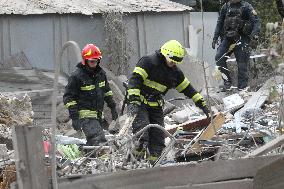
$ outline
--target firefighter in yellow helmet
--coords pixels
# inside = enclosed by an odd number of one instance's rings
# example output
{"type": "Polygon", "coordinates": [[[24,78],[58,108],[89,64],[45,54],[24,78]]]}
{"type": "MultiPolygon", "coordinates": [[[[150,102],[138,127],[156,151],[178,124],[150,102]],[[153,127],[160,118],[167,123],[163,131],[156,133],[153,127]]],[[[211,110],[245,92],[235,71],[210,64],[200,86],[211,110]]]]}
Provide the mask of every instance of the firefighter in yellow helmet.
{"type": "MultiPolygon", "coordinates": [[[[185,53],[183,46],[177,40],[169,40],[162,47],[153,54],[141,58],[137,64],[128,82],[127,99],[128,100],[127,113],[130,116],[136,116],[132,126],[134,134],[149,124],[157,124],[164,126],[163,106],[164,102],[162,97],[166,94],[168,90],[174,88],[179,92],[191,98],[197,107],[201,108],[206,115],[209,116],[209,111],[203,98],[193,87],[188,79],[184,75],[177,65],[182,63],[185,53]]],[[[164,134],[159,128],[151,128],[140,138],[138,151],[140,151],[147,147],[150,153],[150,160],[155,160],[160,156],[165,146],[164,141],[164,134]]]]}

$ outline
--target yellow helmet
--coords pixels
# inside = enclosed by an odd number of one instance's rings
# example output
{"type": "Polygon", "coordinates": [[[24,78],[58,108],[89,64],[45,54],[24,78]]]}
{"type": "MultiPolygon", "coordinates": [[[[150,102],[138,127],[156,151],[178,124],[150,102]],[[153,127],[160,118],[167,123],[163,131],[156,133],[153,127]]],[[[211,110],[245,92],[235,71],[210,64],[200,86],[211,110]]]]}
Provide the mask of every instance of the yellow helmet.
{"type": "Polygon", "coordinates": [[[165,56],[165,57],[169,59],[173,62],[177,64],[183,63],[182,62],[182,61],[185,55],[185,51],[183,47],[178,41],[174,40],[169,40],[171,41],[168,41],[162,46],[160,50],[161,50],[161,54],[165,56]]]}

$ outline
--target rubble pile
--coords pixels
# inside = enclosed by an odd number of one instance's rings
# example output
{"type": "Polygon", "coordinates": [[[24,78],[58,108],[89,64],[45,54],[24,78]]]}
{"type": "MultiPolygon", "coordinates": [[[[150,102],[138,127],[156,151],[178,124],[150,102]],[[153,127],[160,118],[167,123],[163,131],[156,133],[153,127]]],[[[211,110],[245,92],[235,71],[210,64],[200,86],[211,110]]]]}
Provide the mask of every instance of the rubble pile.
{"type": "MultiPolygon", "coordinates": [[[[185,104],[181,108],[165,103],[172,107],[165,117],[165,127],[168,137],[166,140],[166,147],[160,159],[153,164],[147,158],[147,152],[141,156],[137,156],[134,152],[137,146],[136,142],[137,138],[131,134],[131,128],[126,135],[119,136],[117,128],[125,124],[127,117],[123,116],[116,123],[112,122],[110,129],[115,132],[112,134],[105,130],[108,142],[100,146],[92,147],[84,146],[84,143],[76,143],[77,147],[71,146],[75,143],[71,136],[65,139],[70,141],[69,146],[65,147],[58,147],[62,155],[59,159],[59,171],[61,176],[76,174],[98,174],[108,172],[114,172],[124,170],[147,168],[155,166],[168,166],[190,162],[224,159],[230,159],[243,158],[260,147],[279,137],[283,131],[282,126],[279,121],[279,111],[281,108],[281,98],[283,95],[282,87],[283,83],[277,84],[265,84],[257,91],[230,91],[220,99],[215,99],[212,108],[214,117],[210,120],[197,108],[193,105],[185,104]]],[[[267,154],[278,154],[283,152],[277,148],[267,154]]],[[[218,96],[218,94],[212,94],[212,96],[218,96]]],[[[64,119],[63,115],[60,119],[64,119]]]]}
{"type": "Polygon", "coordinates": [[[31,125],[33,121],[33,114],[31,100],[29,96],[27,95],[22,96],[24,97],[18,98],[16,97],[10,98],[0,94],[0,136],[1,144],[6,144],[8,148],[8,149],[12,149],[12,139],[11,130],[12,126],[16,126],[31,125]]]}

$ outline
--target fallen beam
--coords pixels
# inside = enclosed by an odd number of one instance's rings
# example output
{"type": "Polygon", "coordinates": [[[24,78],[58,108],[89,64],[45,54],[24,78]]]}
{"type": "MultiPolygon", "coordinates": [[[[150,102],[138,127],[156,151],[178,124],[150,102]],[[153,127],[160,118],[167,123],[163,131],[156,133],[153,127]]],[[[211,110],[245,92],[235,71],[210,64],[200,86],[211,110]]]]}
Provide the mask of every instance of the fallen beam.
{"type": "Polygon", "coordinates": [[[240,180],[246,178],[253,178],[256,174],[259,168],[268,165],[276,160],[284,157],[284,155],[279,155],[275,156],[269,156],[244,159],[230,160],[221,160],[213,162],[204,162],[196,164],[185,164],[174,166],[135,170],[90,176],[80,176],[82,177],[59,179],[59,189],[74,189],[78,188],[83,189],[91,189],[95,188],[106,189],[112,188],[119,189],[143,189],[147,188],[164,189],[165,187],[176,186],[185,186],[190,183],[195,184],[200,184],[218,182],[233,180],[240,180]]]}

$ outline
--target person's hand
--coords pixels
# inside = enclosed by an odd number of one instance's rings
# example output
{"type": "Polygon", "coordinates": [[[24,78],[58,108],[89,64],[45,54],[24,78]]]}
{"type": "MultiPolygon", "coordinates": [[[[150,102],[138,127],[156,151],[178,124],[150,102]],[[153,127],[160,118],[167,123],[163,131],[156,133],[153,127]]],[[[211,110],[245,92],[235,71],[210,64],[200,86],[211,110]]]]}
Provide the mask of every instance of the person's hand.
{"type": "Polygon", "coordinates": [[[205,101],[202,99],[204,98],[200,99],[200,100],[196,102],[196,106],[200,108],[207,117],[208,118],[209,118],[210,112],[207,106],[206,105],[205,101]]]}
{"type": "Polygon", "coordinates": [[[118,112],[117,114],[116,108],[112,108],[111,111],[112,116],[112,120],[116,120],[118,117],[118,112]]]}
{"type": "Polygon", "coordinates": [[[256,49],[258,44],[258,37],[257,36],[253,36],[252,38],[251,36],[251,40],[249,44],[249,45],[252,49],[256,49]]]}
{"type": "Polygon", "coordinates": [[[75,119],[73,120],[72,121],[72,128],[73,126],[74,130],[79,131],[81,131],[82,127],[81,126],[81,121],[79,119],[75,119]]]}
{"type": "Polygon", "coordinates": [[[215,49],[216,47],[216,43],[217,45],[218,41],[217,39],[213,39],[212,44],[212,48],[215,49]]]}
{"type": "Polygon", "coordinates": [[[208,106],[205,106],[201,107],[202,110],[207,117],[208,119],[210,116],[210,112],[208,108],[206,107],[208,106]]]}
{"type": "Polygon", "coordinates": [[[134,116],[138,114],[138,112],[139,106],[137,104],[131,103],[127,105],[127,115],[130,116],[134,116]]]}

